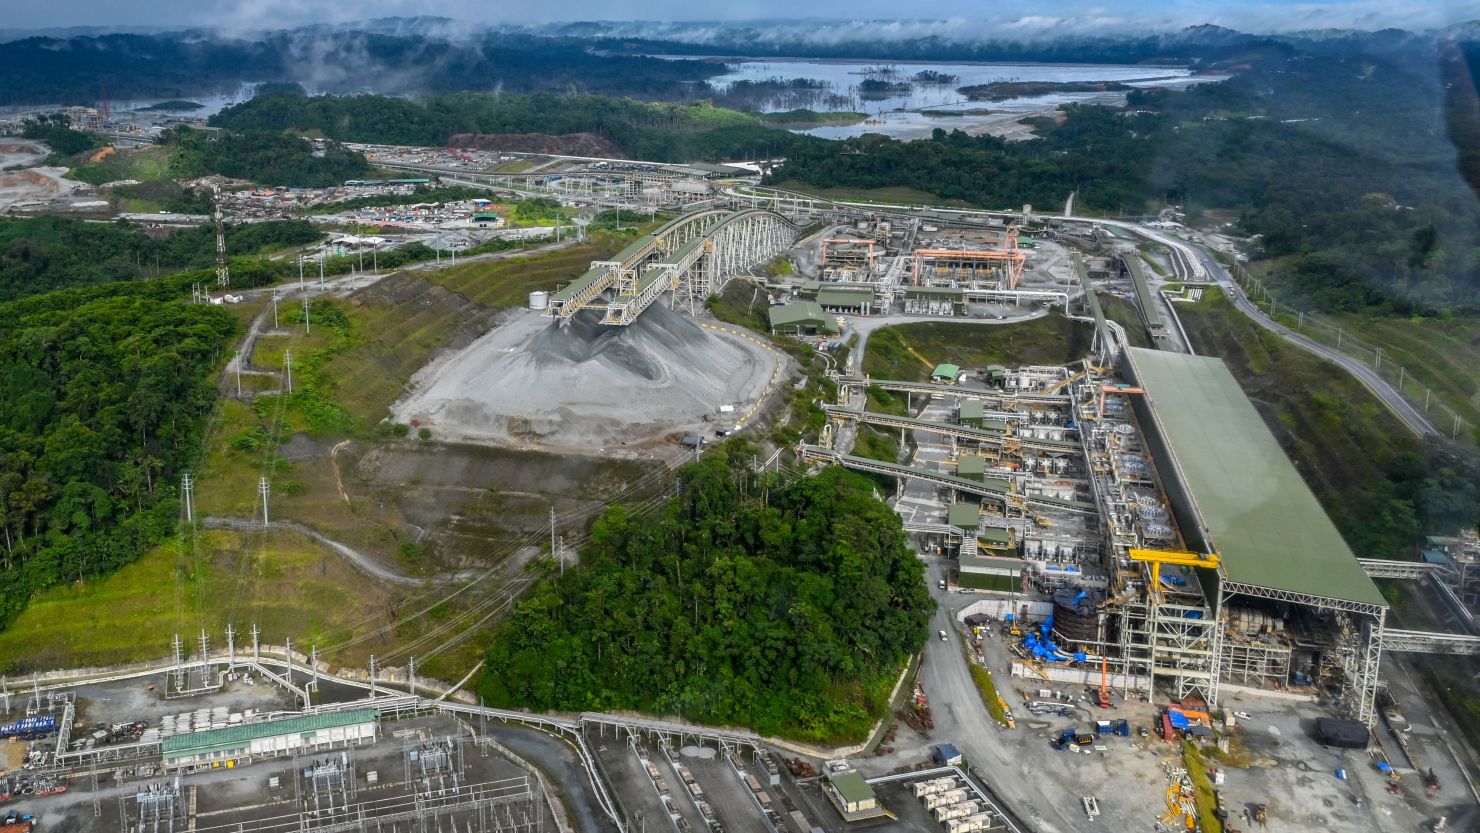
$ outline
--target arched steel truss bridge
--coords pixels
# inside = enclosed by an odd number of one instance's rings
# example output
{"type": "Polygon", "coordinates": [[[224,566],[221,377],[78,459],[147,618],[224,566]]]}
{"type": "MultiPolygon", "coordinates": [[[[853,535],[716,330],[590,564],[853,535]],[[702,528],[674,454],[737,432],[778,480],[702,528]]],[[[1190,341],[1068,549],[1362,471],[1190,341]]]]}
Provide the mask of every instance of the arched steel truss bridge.
{"type": "Polygon", "coordinates": [[[781,215],[762,209],[740,210],[709,209],[687,214],[672,221],[623,250],[611,261],[594,261],[588,273],[552,294],[545,314],[565,321],[582,309],[604,309],[603,325],[624,326],[634,323],[640,314],[665,292],[674,291],[674,305],[696,314],[709,296],[722,290],[731,275],[779,255],[798,235],[798,227],[781,215]]]}

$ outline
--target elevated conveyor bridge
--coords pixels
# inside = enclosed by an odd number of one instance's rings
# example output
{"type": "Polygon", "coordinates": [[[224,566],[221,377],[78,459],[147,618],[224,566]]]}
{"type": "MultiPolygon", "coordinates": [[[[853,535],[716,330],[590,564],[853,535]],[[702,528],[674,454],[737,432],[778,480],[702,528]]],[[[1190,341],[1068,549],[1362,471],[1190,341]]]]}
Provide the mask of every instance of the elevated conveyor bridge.
{"type": "Polygon", "coordinates": [[[1083,452],[1078,442],[1023,436],[975,427],[935,422],[896,415],[856,410],[834,405],[823,405],[824,410],[833,418],[858,421],[869,424],[913,430],[930,431],[957,438],[1001,446],[1017,446],[1050,454],[1077,454],[1083,452]]]}
{"type": "Polygon", "coordinates": [[[602,323],[622,327],[636,322],[638,315],[666,292],[675,292],[674,304],[696,314],[709,296],[722,290],[731,275],[777,256],[794,240],[799,229],[787,219],[773,212],[757,209],[737,211],[706,209],[678,217],[619,252],[612,261],[594,261],[586,274],[552,294],[545,315],[565,321],[582,309],[604,309],[602,323]]]}
{"type": "Polygon", "coordinates": [[[836,463],[850,469],[898,477],[915,478],[956,489],[962,492],[1005,502],[1018,502],[1038,508],[1094,515],[1097,511],[1094,504],[1039,495],[1022,495],[1011,492],[1010,481],[989,478],[984,481],[960,477],[955,475],[840,453],[820,446],[803,445],[801,451],[804,459],[836,463]]]}
{"type": "Polygon", "coordinates": [[[1001,389],[980,389],[933,383],[851,377],[843,376],[835,379],[845,397],[849,387],[860,386],[865,388],[871,386],[894,392],[918,393],[928,395],[945,395],[959,398],[998,403],[1004,410],[1016,411],[1027,405],[1052,406],[1068,408],[1073,404],[1068,394],[1022,393],[1001,389]]]}

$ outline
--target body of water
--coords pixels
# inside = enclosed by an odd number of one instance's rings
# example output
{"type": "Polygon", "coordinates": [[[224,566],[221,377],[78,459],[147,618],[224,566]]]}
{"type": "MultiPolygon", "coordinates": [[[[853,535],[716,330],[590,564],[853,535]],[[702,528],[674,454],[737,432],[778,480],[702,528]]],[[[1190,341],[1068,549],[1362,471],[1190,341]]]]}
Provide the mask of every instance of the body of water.
{"type": "Polygon", "coordinates": [[[751,82],[748,104],[759,112],[777,112],[803,107],[820,111],[842,110],[866,113],[869,118],[861,124],[821,127],[798,131],[825,138],[844,138],[876,132],[900,138],[926,137],[936,128],[998,133],[1013,138],[1028,138],[1032,134],[1015,123],[1025,117],[1050,111],[1063,104],[1077,102],[1123,104],[1125,93],[1063,92],[991,102],[972,102],[956,91],[958,87],[1008,81],[1039,82],[1079,82],[1116,81],[1132,86],[1185,86],[1219,79],[1215,76],[1194,76],[1187,67],[1160,65],[1099,65],[1071,64],[910,62],[735,57],[725,60],[731,71],[708,82],[725,94],[748,87],[735,82],[751,82]],[[821,85],[775,89],[763,82],[810,78],[821,85]],[[937,84],[914,80],[924,72],[955,77],[949,83],[937,84]],[[873,79],[892,86],[869,92],[862,82],[873,79]],[[939,111],[974,111],[963,115],[939,115],[939,111]]]}

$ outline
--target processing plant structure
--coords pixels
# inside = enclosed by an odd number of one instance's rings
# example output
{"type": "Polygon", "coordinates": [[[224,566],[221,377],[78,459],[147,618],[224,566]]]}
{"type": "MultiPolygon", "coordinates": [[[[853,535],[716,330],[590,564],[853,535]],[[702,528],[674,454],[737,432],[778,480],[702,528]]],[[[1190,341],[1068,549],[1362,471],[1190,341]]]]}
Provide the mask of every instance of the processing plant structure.
{"type": "Polygon", "coordinates": [[[929,383],[840,377],[838,403],[826,407],[835,427],[820,445],[803,447],[804,457],[900,478],[897,503],[907,530],[958,555],[958,582],[963,588],[1002,591],[962,612],[1000,620],[1016,635],[1014,675],[1099,688],[1103,704],[1108,693],[1216,706],[1224,690],[1278,690],[1333,703],[1345,714],[1370,726],[1377,716],[1382,651],[1475,652],[1476,638],[1388,629],[1388,606],[1371,576],[1389,576],[1391,563],[1357,558],[1221,359],[1164,350],[1119,346],[1089,291],[1085,295],[1097,327],[1092,356],[1076,367],[990,367],[971,373],[946,364],[929,383]],[[848,454],[834,441],[856,423],[915,432],[920,447],[913,464],[896,464],[848,454]],[[868,412],[863,392],[871,386],[909,397],[909,416],[868,412]]]}

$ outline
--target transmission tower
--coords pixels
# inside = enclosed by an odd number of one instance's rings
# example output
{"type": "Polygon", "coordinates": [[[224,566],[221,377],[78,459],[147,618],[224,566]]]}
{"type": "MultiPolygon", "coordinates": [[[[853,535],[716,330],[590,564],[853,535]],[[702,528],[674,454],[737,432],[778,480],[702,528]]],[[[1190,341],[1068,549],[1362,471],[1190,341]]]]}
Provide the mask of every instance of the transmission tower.
{"type": "Polygon", "coordinates": [[[219,186],[213,186],[213,196],[214,220],[216,233],[217,279],[218,288],[225,290],[230,289],[230,282],[229,269],[226,252],[223,217],[221,207],[221,195],[219,186]]]}
{"type": "Polygon", "coordinates": [[[183,507],[185,514],[185,520],[187,524],[193,524],[193,495],[194,485],[192,477],[189,473],[186,473],[182,475],[181,491],[182,489],[183,507]]]}
{"type": "Polygon", "coordinates": [[[270,482],[265,476],[259,478],[259,492],[262,498],[263,512],[263,524],[265,528],[270,526],[269,516],[268,512],[269,504],[268,500],[270,492],[270,482]]]}

